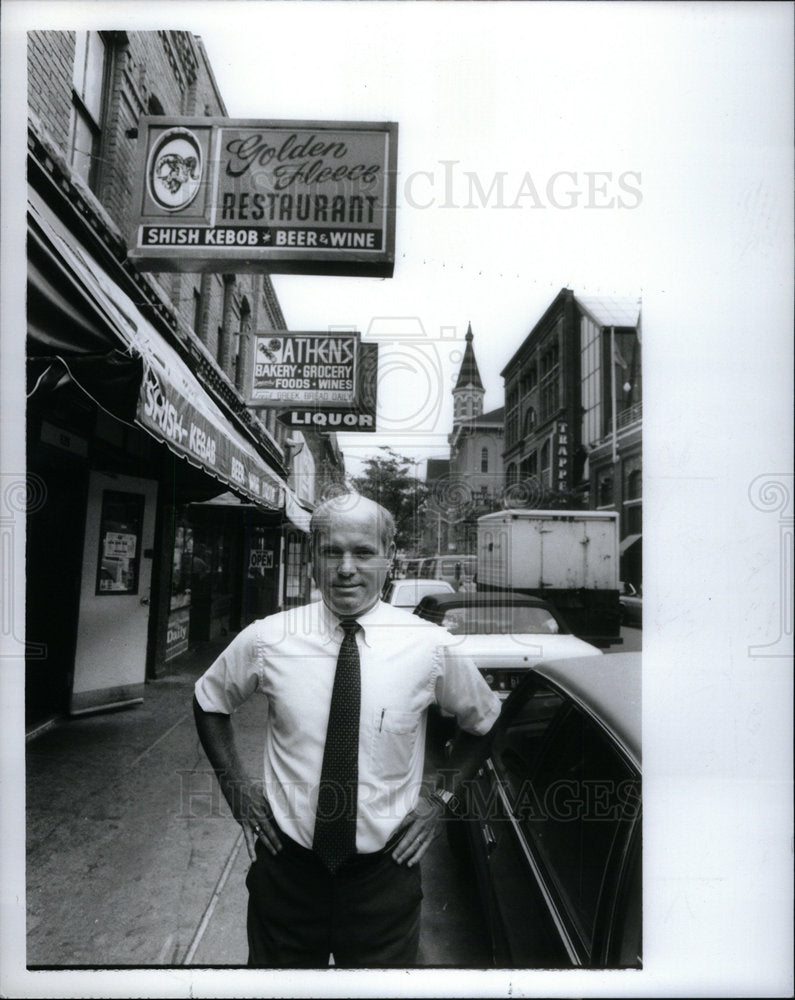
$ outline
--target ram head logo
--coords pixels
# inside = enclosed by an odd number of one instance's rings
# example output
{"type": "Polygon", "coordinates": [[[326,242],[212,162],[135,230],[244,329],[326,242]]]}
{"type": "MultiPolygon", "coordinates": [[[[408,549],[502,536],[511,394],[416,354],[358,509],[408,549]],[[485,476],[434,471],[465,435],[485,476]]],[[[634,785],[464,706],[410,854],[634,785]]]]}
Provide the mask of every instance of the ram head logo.
{"type": "Polygon", "coordinates": [[[166,187],[172,195],[176,194],[182,186],[192,180],[198,180],[199,176],[197,169],[198,165],[196,157],[192,156],[184,157],[174,152],[165,154],[158,159],[155,168],[155,175],[158,181],[166,187]]]}
{"type": "Polygon", "coordinates": [[[149,158],[147,170],[148,193],[158,206],[169,212],[180,211],[191,203],[201,188],[202,166],[202,152],[201,144],[192,132],[182,127],[176,127],[166,131],[153,146],[149,158]]]}

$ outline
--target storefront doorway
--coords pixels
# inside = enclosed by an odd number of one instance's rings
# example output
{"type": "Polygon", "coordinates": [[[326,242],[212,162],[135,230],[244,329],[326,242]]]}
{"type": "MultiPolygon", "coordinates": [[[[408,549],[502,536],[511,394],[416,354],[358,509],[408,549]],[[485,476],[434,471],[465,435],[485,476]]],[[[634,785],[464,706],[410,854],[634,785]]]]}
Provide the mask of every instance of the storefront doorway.
{"type": "Polygon", "coordinates": [[[92,472],[90,476],[80,591],[79,620],[70,708],[72,714],[142,701],[145,678],[157,492],[156,481],[135,477],[92,472]]]}

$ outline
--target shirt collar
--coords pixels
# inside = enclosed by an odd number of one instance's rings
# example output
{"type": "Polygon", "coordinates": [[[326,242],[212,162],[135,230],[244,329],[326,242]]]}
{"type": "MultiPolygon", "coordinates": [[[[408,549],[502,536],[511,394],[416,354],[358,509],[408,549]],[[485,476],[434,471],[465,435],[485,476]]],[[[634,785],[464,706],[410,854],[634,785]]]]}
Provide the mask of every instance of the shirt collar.
{"type": "MultiPolygon", "coordinates": [[[[321,600],[320,605],[320,629],[324,642],[340,641],[342,634],[342,630],[339,617],[321,600]]],[[[383,616],[383,609],[385,605],[379,600],[366,612],[356,616],[356,620],[360,625],[363,640],[367,646],[371,646],[371,639],[370,630],[380,622],[383,616]]]]}

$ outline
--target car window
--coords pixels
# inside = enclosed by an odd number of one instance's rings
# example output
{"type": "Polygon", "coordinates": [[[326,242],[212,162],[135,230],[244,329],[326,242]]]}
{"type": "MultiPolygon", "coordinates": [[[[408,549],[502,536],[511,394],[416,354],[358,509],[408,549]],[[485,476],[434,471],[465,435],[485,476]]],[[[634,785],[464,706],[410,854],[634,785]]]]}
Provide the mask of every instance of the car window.
{"type": "Polygon", "coordinates": [[[395,586],[393,602],[401,606],[414,608],[424,596],[448,591],[448,587],[442,582],[422,582],[415,580],[409,580],[395,586]]]}
{"type": "Polygon", "coordinates": [[[558,634],[561,630],[558,623],[548,610],[540,607],[526,607],[495,606],[491,607],[461,607],[447,609],[442,620],[442,624],[450,633],[458,635],[491,634],[558,634]]]}
{"type": "Polygon", "coordinates": [[[594,929],[602,894],[614,892],[618,866],[630,836],[639,801],[639,782],[630,765],[600,726],[578,706],[545,683],[535,689],[496,740],[492,756],[512,806],[545,879],[585,951],[590,954],[594,944],[594,929]]]}

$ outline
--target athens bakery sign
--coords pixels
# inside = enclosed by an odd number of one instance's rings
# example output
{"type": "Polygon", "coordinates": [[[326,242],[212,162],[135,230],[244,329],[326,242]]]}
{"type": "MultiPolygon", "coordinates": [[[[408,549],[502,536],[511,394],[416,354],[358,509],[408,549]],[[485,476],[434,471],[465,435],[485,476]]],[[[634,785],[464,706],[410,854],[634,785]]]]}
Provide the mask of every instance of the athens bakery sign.
{"type": "Polygon", "coordinates": [[[355,398],[359,333],[316,333],[280,332],[254,336],[254,350],[253,381],[248,406],[283,405],[291,402],[310,403],[353,403],[355,398]]]}
{"type": "Polygon", "coordinates": [[[134,209],[135,221],[128,254],[142,269],[156,271],[245,271],[392,276],[394,265],[397,127],[395,123],[266,121],[208,118],[170,119],[158,116],[141,118],[134,209]]]}
{"type": "Polygon", "coordinates": [[[270,332],[250,336],[254,358],[246,395],[246,405],[253,408],[276,408],[279,421],[290,427],[335,430],[375,432],[376,427],[378,344],[361,341],[358,332],[270,332]]]}

